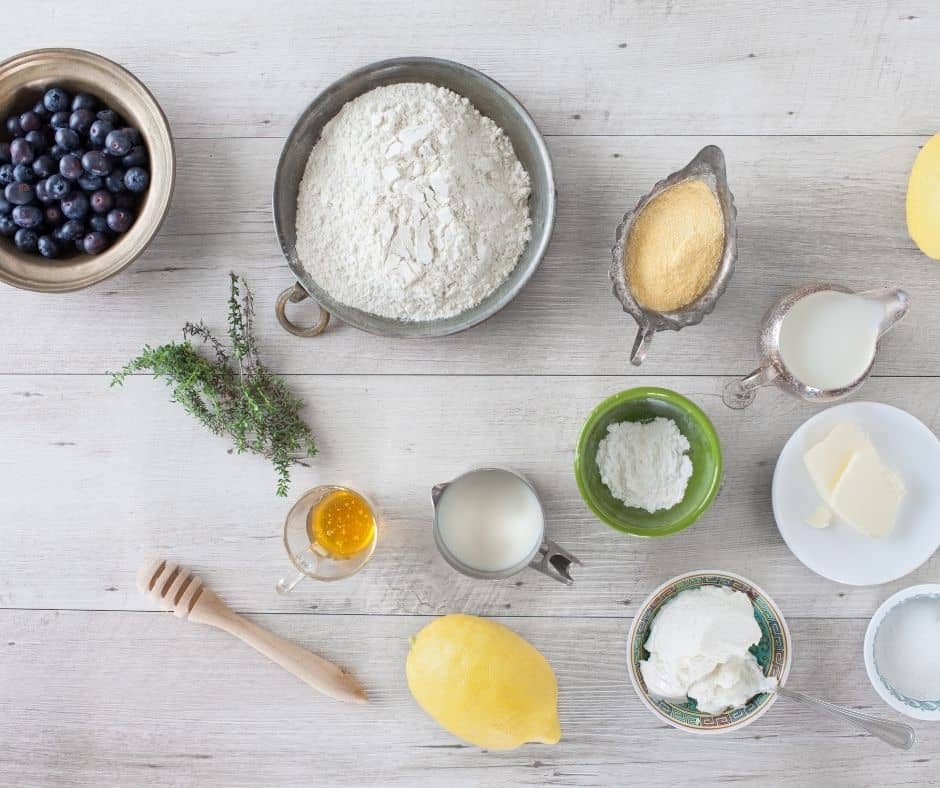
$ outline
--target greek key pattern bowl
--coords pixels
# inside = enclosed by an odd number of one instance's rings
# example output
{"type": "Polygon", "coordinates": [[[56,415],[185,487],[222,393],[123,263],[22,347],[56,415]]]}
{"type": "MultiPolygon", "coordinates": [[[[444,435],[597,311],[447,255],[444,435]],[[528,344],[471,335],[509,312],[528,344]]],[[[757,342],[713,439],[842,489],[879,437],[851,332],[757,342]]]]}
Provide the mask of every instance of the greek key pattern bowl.
{"type": "Polygon", "coordinates": [[[713,715],[698,711],[694,700],[688,699],[683,703],[676,703],[651,696],[640,672],[640,662],[649,657],[645,647],[653,620],[664,605],[683,591],[709,586],[728,587],[746,594],[752,602],[755,618],[762,632],[760,643],[752,650],[765,675],[775,677],[779,685],[784,685],[790,669],[792,654],[790,633],[780,610],[765,592],[745,578],[731,573],[718,571],[696,571],[673,578],[654,591],[642,604],[633,622],[628,636],[627,649],[628,670],[635,690],[646,707],[656,716],[676,728],[694,733],[710,734],[721,733],[740,728],[753,722],[765,713],[776,700],[776,693],[761,693],[753,697],[746,705],[713,715]]]}

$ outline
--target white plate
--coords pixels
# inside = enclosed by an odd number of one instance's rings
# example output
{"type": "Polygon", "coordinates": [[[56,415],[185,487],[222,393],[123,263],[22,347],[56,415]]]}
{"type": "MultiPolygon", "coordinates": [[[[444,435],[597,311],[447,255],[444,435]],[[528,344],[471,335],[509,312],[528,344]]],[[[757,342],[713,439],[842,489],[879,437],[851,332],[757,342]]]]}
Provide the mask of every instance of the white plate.
{"type": "Polygon", "coordinates": [[[832,407],[811,418],[795,431],[782,450],[774,472],[772,494],[774,515],[782,537],[796,557],[811,570],[824,577],[849,585],[871,585],[884,583],[903,577],[923,564],[940,547],[940,442],[929,428],[909,414],[895,407],[873,402],[855,402],[832,407]],[[900,474],[907,490],[899,511],[895,531],[881,539],[869,539],[836,516],[829,528],[817,529],[809,525],[808,519],[822,502],[802,461],[806,451],[822,439],[840,422],[851,422],[866,433],[886,465],[900,474]]]}

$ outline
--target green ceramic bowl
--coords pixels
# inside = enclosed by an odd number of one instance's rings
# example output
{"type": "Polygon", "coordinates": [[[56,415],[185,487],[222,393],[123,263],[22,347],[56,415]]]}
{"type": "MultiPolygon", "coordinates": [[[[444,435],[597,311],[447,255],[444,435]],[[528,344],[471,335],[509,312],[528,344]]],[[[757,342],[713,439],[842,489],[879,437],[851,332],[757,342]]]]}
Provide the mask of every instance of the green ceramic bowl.
{"type": "Polygon", "coordinates": [[[747,594],[753,606],[755,618],[761,630],[761,641],[751,650],[765,675],[775,677],[779,686],[785,685],[792,659],[791,637],[784,616],[771,598],[759,587],[739,575],[722,571],[695,571],[673,578],[658,588],[641,604],[628,634],[627,647],[628,670],[635,690],[646,707],[659,718],[676,728],[694,733],[711,734],[726,732],[744,727],[762,716],[778,697],[776,692],[757,694],[743,706],[712,715],[699,711],[693,699],[678,703],[651,696],[645,684],[639,663],[649,657],[645,647],[654,619],[664,605],[682,592],[711,585],[730,588],[747,594]]]}
{"type": "Polygon", "coordinates": [[[582,498],[597,517],[615,529],[638,536],[665,536],[682,530],[696,521],[708,508],[717,494],[722,476],[722,458],[719,440],[713,425],[701,409],[686,398],[668,389],[649,387],[640,387],[621,392],[603,401],[590,414],[580,433],[575,459],[575,475],[582,498]],[[670,510],[662,510],[652,514],[642,509],[628,507],[614,497],[602,480],[596,461],[598,445],[606,435],[609,424],[627,421],[648,421],[658,416],[672,419],[690,443],[689,455],[693,466],[693,474],[688,483],[684,499],[670,510]]]}

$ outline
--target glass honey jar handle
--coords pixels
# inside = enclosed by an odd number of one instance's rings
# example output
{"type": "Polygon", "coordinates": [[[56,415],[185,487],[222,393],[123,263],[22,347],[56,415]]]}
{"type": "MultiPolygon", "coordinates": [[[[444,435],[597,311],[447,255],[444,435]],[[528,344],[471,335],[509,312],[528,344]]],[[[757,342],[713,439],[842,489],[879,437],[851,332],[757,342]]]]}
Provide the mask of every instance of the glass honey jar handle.
{"type": "Polygon", "coordinates": [[[276,590],[278,594],[285,595],[290,594],[300,582],[305,579],[306,575],[298,571],[292,578],[284,577],[279,580],[276,585],[276,590]]]}

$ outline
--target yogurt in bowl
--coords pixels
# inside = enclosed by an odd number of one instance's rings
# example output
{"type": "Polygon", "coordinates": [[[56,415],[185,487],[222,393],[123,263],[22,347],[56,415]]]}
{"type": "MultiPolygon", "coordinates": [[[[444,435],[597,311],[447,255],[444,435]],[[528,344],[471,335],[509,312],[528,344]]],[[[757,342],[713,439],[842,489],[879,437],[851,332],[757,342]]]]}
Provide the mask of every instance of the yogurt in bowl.
{"type": "Polygon", "coordinates": [[[785,620],[773,601],[758,586],[735,574],[718,571],[698,571],[676,577],[659,587],[641,606],[628,634],[628,668],[636,693],[651,712],[674,727],[694,733],[717,733],[743,727],[763,715],[777,697],[775,689],[785,683],[791,664],[791,639],[785,620]]]}

